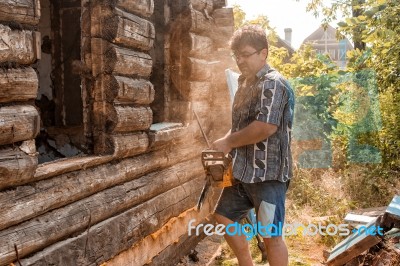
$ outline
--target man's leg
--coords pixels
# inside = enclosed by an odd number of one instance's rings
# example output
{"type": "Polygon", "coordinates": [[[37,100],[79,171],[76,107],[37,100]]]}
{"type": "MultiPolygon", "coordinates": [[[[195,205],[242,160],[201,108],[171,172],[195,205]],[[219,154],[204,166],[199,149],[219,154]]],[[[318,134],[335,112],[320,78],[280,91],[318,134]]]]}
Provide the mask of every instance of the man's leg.
{"type": "MultiPolygon", "coordinates": [[[[237,235],[231,236],[225,233],[224,237],[228,244],[230,246],[237,258],[240,266],[253,266],[253,263],[250,252],[248,242],[245,235],[237,235]]],[[[219,224],[223,224],[226,226],[229,224],[233,224],[234,222],[228,218],[219,214],[215,213],[214,212],[214,216],[216,220],[219,224]]]]}
{"type": "Polygon", "coordinates": [[[270,266],[287,266],[288,264],[288,251],[285,243],[282,237],[272,237],[270,238],[264,238],[263,237],[266,248],[268,261],[270,266]]]}

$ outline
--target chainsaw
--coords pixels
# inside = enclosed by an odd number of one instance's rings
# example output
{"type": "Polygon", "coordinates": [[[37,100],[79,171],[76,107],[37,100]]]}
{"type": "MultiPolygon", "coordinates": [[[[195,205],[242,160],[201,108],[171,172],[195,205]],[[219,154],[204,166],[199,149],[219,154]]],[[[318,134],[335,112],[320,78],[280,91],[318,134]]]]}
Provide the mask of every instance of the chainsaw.
{"type": "MultiPolygon", "coordinates": [[[[202,164],[204,168],[206,176],[205,179],[205,185],[204,185],[197,204],[197,210],[200,210],[206,197],[208,191],[210,187],[224,188],[225,187],[232,186],[234,182],[232,171],[232,158],[229,154],[225,156],[223,152],[209,149],[203,151],[201,155],[202,164]]],[[[203,136],[209,148],[211,146],[198,118],[197,113],[193,110],[203,136]]]]}

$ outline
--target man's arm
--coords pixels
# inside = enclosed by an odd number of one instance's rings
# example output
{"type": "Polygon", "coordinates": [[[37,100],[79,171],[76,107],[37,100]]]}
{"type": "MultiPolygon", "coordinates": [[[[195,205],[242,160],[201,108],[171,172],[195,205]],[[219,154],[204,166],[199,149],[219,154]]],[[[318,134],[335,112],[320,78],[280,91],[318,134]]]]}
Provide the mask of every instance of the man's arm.
{"type": "Polygon", "coordinates": [[[269,137],[275,133],[278,127],[276,125],[263,122],[255,120],[246,127],[239,131],[229,134],[230,132],[222,138],[212,143],[211,148],[216,150],[223,151],[225,155],[230,152],[234,148],[257,143],[269,137]]]}

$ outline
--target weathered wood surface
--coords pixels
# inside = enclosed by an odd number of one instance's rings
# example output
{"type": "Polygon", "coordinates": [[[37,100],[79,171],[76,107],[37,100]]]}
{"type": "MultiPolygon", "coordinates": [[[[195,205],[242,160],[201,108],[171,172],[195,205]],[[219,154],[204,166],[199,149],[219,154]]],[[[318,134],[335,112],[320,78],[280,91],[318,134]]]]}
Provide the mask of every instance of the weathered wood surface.
{"type": "Polygon", "coordinates": [[[192,176],[194,179],[155,197],[121,214],[108,219],[91,227],[89,233],[84,232],[76,237],[65,240],[47,248],[39,252],[32,257],[22,260],[23,265],[47,265],[51,264],[56,265],[98,265],[130,247],[145,237],[158,229],[171,218],[177,216],[183,211],[190,208],[195,204],[200,184],[200,179],[192,176]]]}
{"type": "Polygon", "coordinates": [[[0,0],[0,21],[12,21],[23,24],[36,25],[38,24],[40,17],[40,0],[0,0]]]}
{"type": "Polygon", "coordinates": [[[0,192],[0,212],[3,216],[0,220],[0,230],[22,222],[47,212],[74,202],[110,187],[129,181],[151,172],[157,169],[162,169],[178,163],[198,156],[204,147],[201,143],[194,141],[192,146],[184,145],[170,147],[169,149],[164,149],[125,159],[118,163],[100,165],[100,166],[64,174],[51,179],[43,180],[13,189],[6,190],[0,192]]]}
{"type": "Polygon", "coordinates": [[[153,84],[150,81],[142,79],[132,79],[127,77],[108,75],[101,75],[96,81],[94,96],[96,101],[102,101],[113,102],[119,104],[133,104],[148,105],[154,101],[155,92],[153,84]]]}
{"type": "Polygon", "coordinates": [[[232,26],[222,26],[220,27],[214,27],[213,30],[213,34],[209,36],[213,40],[215,48],[224,48],[228,47],[229,41],[234,31],[234,27],[232,26]]]}
{"type": "Polygon", "coordinates": [[[227,0],[213,0],[213,4],[215,9],[221,8],[227,6],[227,0]]]}
{"type": "Polygon", "coordinates": [[[113,135],[108,137],[108,142],[107,147],[108,145],[110,151],[106,153],[112,153],[115,158],[122,158],[131,157],[145,152],[149,146],[149,140],[148,135],[144,132],[140,132],[138,133],[134,133],[123,135],[113,135]]]}
{"type": "Polygon", "coordinates": [[[211,62],[205,60],[189,57],[185,62],[183,69],[185,76],[187,76],[189,81],[210,81],[213,65],[211,62]]]}
{"type": "MultiPolygon", "coordinates": [[[[96,224],[128,209],[147,201],[163,193],[168,194],[170,190],[174,191],[174,188],[184,186],[185,183],[200,185],[203,170],[200,161],[196,159],[175,165],[167,169],[149,174],[129,182],[108,189],[84,199],[38,217],[21,224],[9,228],[0,232],[0,261],[11,262],[16,259],[14,244],[17,244],[20,257],[26,256],[66,237],[77,232],[83,232],[87,227],[90,219],[91,225],[96,224]],[[63,228],[63,230],[56,230],[59,228],[63,228]]],[[[199,194],[199,187],[190,189],[192,193],[199,194]]],[[[112,235],[109,239],[110,242],[114,241],[112,235]]],[[[101,242],[108,241],[104,238],[101,242]]],[[[186,197],[190,195],[183,193],[186,197]]],[[[124,175],[121,171],[120,175],[124,175]]]]}
{"type": "Polygon", "coordinates": [[[19,30],[11,30],[11,28],[7,26],[0,24],[0,63],[11,62],[23,65],[28,65],[33,63],[36,59],[34,49],[34,43],[33,34],[31,31],[19,30]]]}
{"type": "Polygon", "coordinates": [[[133,13],[141,16],[148,17],[153,14],[154,8],[154,0],[134,0],[136,1],[128,0],[112,0],[116,6],[121,8],[131,13],[133,13]]]}
{"type": "Polygon", "coordinates": [[[0,190],[13,186],[19,185],[28,182],[32,179],[33,175],[38,164],[38,160],[35,151],[35,144],[33,139],[28,141],[24,141],[21,145],[13,147],[4,147],[0,148],[0,190]]]}
{"type": "Polygon", "coordinates": [[[38,89],[38,78],[36,72],[30,67],[26,68],[20,69],[0,69],[0,103],[16,101],[24,101],[36,98],[38,89]]]}
{"type": "Polygon", "coordinates": [[[139,52],[119,47],[99,38],[92,38],[92,65],[93,75],[97,76],[101,74],[110,74],[130,76],[134,76],[149,77],[152,70],[152,59],[147,53],[139,52]]]}
{"type": "Polygon", "coordinates": [[[188,131],[179,123],[160,123],[158,124],[153,124],[150,128],[149,136],[150,148],[154,150],[162,148],[168,145],[173,145],[179,141],[184,135],[188,131]],[[161,125],[157,128],[154,128],[159,125],[161,125]]]}
{"type": "Polygon", "coordinates": [[[91,167],[97,166],[98,165],[107,163],[114,158],[111,156],[89,156],[85,157],[76,157],[70,158],[60,159],[54,162],[43,163],[38,166],[32,179],[28,181],[32,182],[42,180],[69,172],[72,172],[78,170],[85,170],[91,167]]]}
{"type": "Polygon", "coordinates": [[[96,102],[94,105],[94,109],[96,120],[98,124],[105,123],[106,131],[109,133],[113,132],[115,133],[130,132],[144,130],[148,129],[152,123],[152,110],[148,107],[140,107],[120,106],[116,106],[109,104],[105,104],[96,102]]]}
{"type": "Polygon", "coordinates": [[[116,8],[102,5],[93,7],[91,19],[91,35],[94,37],[99,37],[107,40],[113,43],[127,47],[137,49],[148,50],[152,48],[155,36],[155,32],[154,25],[149,21],[116,8]]]}
{"type": "Polygon", "coordinates": [[[187,83],[188,89],[189,87],[188,99],[191,101],[211,101],[212,94],[211,83],[208,81],[192,81],[187,83]]]}
{"type": "Polygon", "coordinates": [[[195,221],[194,226],[201,222],[204,223],[213,223],[211,222],[207,222],[205,218],[212,210],[206,201],[200,212],[193,208],[192,208],[171,219],[161,228],[155,232],[141,240],[141,241],[112,259],[105,263],[110,266],[127,265],[175,265],[174,260],[179,260],[190,251],[191,248],[205,236],[205,233],[197,237],[193,231],[191,236],[188,235],[188,224],[193,218],[195,221]],[[181,246],[184,242],[189,246],[181,246]],[[192,241],[186,241],[190,237],[192,241]],[[186,254],[182,253],[186,251],[188,252],[186,254]]]}
{"type": "Polygon", "coordinates": [[[38,112],[35,107],[28,105],[15,105],[17,106],[0,107],[0,145],[11,144],[16,142],[25,140],[34,139],[38,133],[40,129],[40,121],[38,112]]]}
{"type": "Polygon", "coordinates": [[[211,14],[213,11],[213,0],[190,0],[188,1],[192,8],[193,8],[199,11],[205,11],[209,14],[211,14]]]}
{"type": "Polygon", "coordinates": [[[199,58],[206,58],[210,59],[210,56],[213,51],[213,45],[212,40],[208,37],[203,36],[194,34],[195,33],[189,33],[189,40],[190,44],[189,45],[190,49],[189,56],[199,58]]]}
{"type": "Polygon", "coordinates": [[[214,22],[217,27],[225,27],[227,26],[234,27],[234,23],[233,8],[222,8],[214,10],[214,11],[212,15],[214,22]]]}
{"type": "Polygon", "coordinates": [[[189,31],[198,34],[211,34],[210,30],[212,26],[212,22],[210,17],[210,19],[205,16],[203,12],[195,10],[196,9],[187,9],[181,14],[180,21],[180,26],[181,26],[184,33],[189,31]]]}

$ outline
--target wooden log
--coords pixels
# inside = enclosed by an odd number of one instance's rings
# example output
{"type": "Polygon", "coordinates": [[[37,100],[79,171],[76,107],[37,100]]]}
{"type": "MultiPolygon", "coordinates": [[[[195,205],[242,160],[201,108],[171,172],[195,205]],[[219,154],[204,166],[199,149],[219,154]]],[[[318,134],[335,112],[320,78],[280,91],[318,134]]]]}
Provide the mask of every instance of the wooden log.
{"type": "Polygon", "coordinates": [[[189,56],[199,58],[210,58],[210,54],[212,53],[213,49],[213,45],[212,40],[208,37],[203,36],[194,34],[195,33],[189,33],[190,42],[189,47],[190,45],[190,49],[189,56]]]}
{"type": "Polygon", "coordinates": [[[160,150],[126,159],[118,163],[100,165],[100,166],[68,173],[62,175],[51,179],[38,181],[38,182],[8,190],[0,191],[0,212],[3,216],[0,220],[0,230],[22,222],[34,217],[38,216],[49,211],[79,200],[110,187],[132,180],[158,169],[162,169],[198,156],[204,147],[201,143],[194,141],[193,145],[180,145],[179,147],[173,146],[168,149],[160,150]]]}
{"type": "Polygon", "coordinates": [[[136,133],[121,135],[116,135],[108,136],[107,146],[110,150],[105,152],[112,153],[115,158],[122,158],[131,157],[145,152],[149,146],[149,139],[146,133],[142,132],[138,132],[140,133],[136,133]]]}
{"type": "Polygon", "coordinates": [[[145,237],[158,229],[171,218],[177,216],[184,210],[192,207],[195,203],[197,194],[196,191],[200,183],[198,178],[193,180],[157,196],[121,214],[108,219],[91,227],[89,233],[83,232],[75,237],[67,239],[49,247],[29,258],[20,261],[24,265],[40,265],[44,264],[63,265],[99,265],[105,261],[113,257],[122,251],[130,247],[145,237]]]}
{"type": "Polygon", "coordinates": [[[153,13],[154,9],[154,1],[152,0],[137,0],[133,1],[129,0],[113,0],[116,2],[116,6],[121,8],[129,12],[142,16],[146,17],[150,17],[153,13]]]}
{"type": "Polygon", "coordinates": [[[17,106],[0,107],[0,145],[11,144],[16,142],[25,140],[34,139],[39,132],[40,128],[40,121],[38,112],[35,107],[28,105],[15,105],[17,106]]]}
{"type": "Polygon", "coordinates": [[[212,63],[205,60],[188,57],[182,69],[185,73],[184,75],[188,77],[188,80],[193,81],[203,81],[210,80],[211,77],[213,64],[212,63]]]}
{"type": "Polygon", "coordinates": [[[213,12],[213,0],[189,0],[188,2],[192,7],[193,8],[197,10],[202,12],[206,11],[209,15],[210,14],[213,12]]]}
{"type": "Polygon", "coordinates": [[[106,104],[95,102],[93,106],[94,106],[94,112],[96,124],[104,123],[107,133],[130,132],[144,130],[149,129],[152,123],[152,110],[148,107],[141,107],[119,106],[115,106],[110,104],[106,104]]]}
{"type": "Polygon", "coordinates": [[[192,82],[188,82],[189,94],[188,100],[192,101],[211,101],[212,92],[211,87],[211,83],[207,81],[190,81],[192,82]]]}
{"type": "Polygon", "coordinates": [[[198,34],[210,34],[210,30],[212,25],[211,20],[211,19],[206,18],[203,12],[195,10],[196,9],[185,9],[187,10],[183,11],[177,21],[180,25],[181,29],[180,30],[185,33],[189,31],[198,34]]]}
{"type": "Polygon", "coordinates": [[[92,38],[92,65],[93,75],[97,76],[101,74],[110,74],[130,76],[134,76],[149,77],[152,69],[152,59],[148,54],[118,47],[108,42],[98,38],[92,38]]]}
{"type": "Polygon", "coordinates": [[[23,24],[36,25],[38,24],[40,17],[40,0],[0,0],[0,21],[12,21],[23,24]]]}
{"type": "Polygon", "coordinates": [[[32,179],[33,175],[38,164],[37,156],[35,150],[35,144],[33,140],[28,141],[24,141],[21,145],[13,147],[4,147],[0,148],[0,190],[13,186],[23,184],[27,182],[32,179]]]}
{"type": "Polygon", "coordinates": [[[38,89],[38,78],[36,72],[30,67],[22,69],[0,69],[0,103],[10,102],[15,101],[25,101],[36,98],[38,89]]]}
{"type": "Polygon", "coordinates": [[[30,31],[21,30],[23,31],[15,30],[11,30],[11,28],[7,26],[0,24],[0,63],[13,62],[18,64],[25,65],[33,64],[36,59],[34,49],[34,42],[33,33],[30,31]]]}
{"type": "MultiPolygon", "coordinates": [[[[14,244],[17,244],[20,258],[26,256],[66,237],[72,234],[86,229],[90,218],[91,225],[96,224],[109,218],[116,214],[127,210],[163,193],[171,193],[175,188],[190,184],[198,186],[190,189],[191,192],[198,195],[202,179],[201,174],[203,170],[199,160],[195,159],[187,162],[181,163],[167,169],[146,175],[138,179],[111,188],[95,194],[90,197],[84,199],[43,215],[19,225],[11,227],[0,232],[0,255],[1,261],[10,262],[16,259],[14,244]],[[64,230],[56,230],[61,227],[64,230]]],[[[181,195],[174,195],[179,197],[183,195],[181,195]]],[[[181,212],[185,210],[181,208],[181,212]]]]}
{"type": "Polygon", "coordinates": [[[123,11],[117,8],[113,8],[109,6],[101,5],[99,6],[95,6],[92,11],[91,34],[93,37],[97,37],[105,39],[113,43],[127,47],[145,50],[152,49],[155,36],[155,32],[154,25],[149,21],[123,11]]]}
{"type": "Polygon", "coordinates": [[[214,11],[212,15],[214,22],[217,27],[228,27],[226,26],[234,27],[234,21],[233,8],[222,8],[214,10],[214,11]]]}
{"type": "Polygon", "coordinates": [[[119,104],[131,104],[148,105],[154,101],[155,92],[153,84],[150,81],[142,79],[133,79],[125,77],[120,76],[106,75],[101,75],[96,81],[94,96],[96,101],[102,101],[113,102],[119,104]]]}
{"type": "Polygon", "coordinates": [[[214,43],[214,46],[217,48],[224,48],[228,47],[229,41],[234,31],[234,27],[232,26],[227,26],[225,27],[214,27],[213,30],[213,34],[211,35],[210,36],[214,43]]]}
{"type": "Polygon", "coordinates": [[[215,9],[217,9],[227,6],[227,0],[213,0],[213,5],[215,9]]]}
{"type": "Polygon", "coordinates": [[[181,123],[156,123],[158,124],[153,124],[150,128],[149,136],[150,148],[154,150],[155,149],[159,149],[164,147],[168,145],[173,145],[179,141],[183,137],[186,132],[185,128],[183,127],[181,123]]]}

